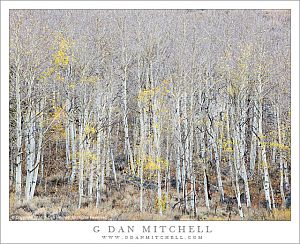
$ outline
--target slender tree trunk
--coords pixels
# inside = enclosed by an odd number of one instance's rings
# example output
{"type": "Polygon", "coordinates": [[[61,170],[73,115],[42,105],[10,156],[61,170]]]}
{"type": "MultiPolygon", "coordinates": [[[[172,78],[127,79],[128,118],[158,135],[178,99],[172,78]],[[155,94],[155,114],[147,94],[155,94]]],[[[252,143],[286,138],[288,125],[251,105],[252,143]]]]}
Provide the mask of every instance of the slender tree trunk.
{"type": "Polygon", "coordinates": [[[270,190],[270,182],[268,168],[267,157],[266,152],[265,141],[263,138],[263,127],[262,129],[263,123],[263,107],[261,99],[259,102],[259,132],[260,140],[259,144],[261,152],[264,180],[263,184],[266,202],[268,209],[270,210],[272,209],[271,205],[270,190]]]}
{"type": "Polygon", "coordinates": [[[123,96],[124,112],[123,119],[125,138],[125,154],[127,157],[129,164],[131,173],[134,174],[135,174],[135,167],[133,159],[132,149],[131,148],[129,136],[128,121],[128,117],[127,98],[127,66],[125,66],[124,70],[123,89],[123,96]]]}
{"type": "MultiPolygon", "coordinates": [[[[80,208],[82,204],[82,199],[84,192],[84,153],[86,152],[86,148],[85,146],[87,139],[84,135],[84,131],[86,126],[87,118],[87,109],[86,107],[80,116],[79,135],[79,150],[80,154],[79,159],[79,177],[78,181],[79,187],[78,191],[79,195],[78,204],[78,208],[80,208]]],[[[85,99],[85,94],[84,97],[85,99]]]]}
{"type": "Polygon", "coordinates": [[[184,204],[184,212],[186,212],[188,207],[188,191],[187,193],[188,187],[188,181],[190,173],[189,170],[189,147],[188,128],[187,107],[187,95],[185,91],[182,97],[182,104],[183,126],[182,145],[183,151],[182,170],[182,189],[184,204]]]}
{"type": "Polygon", "coordinates": [[[71,185],[73,184],[75,179],[76,173],[76,126],[73,118],[70,122],[70,133],[71,151],[71,167],[72,167],[71,171],[70,180],[69,180],[71,185]]]}
{"type": "Polygon", "coordinates": [[[274,193],[272,185],[272,183],[270,180],[270,190],[271,194],[272,208],[275,209],[276,207],[275,198],[274,197],[274,193]]]}
{"type": "Polygon", "coordinates": [[[83,180],[84,162],[84,154],[83,156],[84,150],[84,140],[83,142],[84,136],[83,134],[84,130],[84,123],[83,118],[79,126],[79,153],[80,151],[79,160],[79,177],[78,181],[79,187],[78,191],[79,195],[78,204],[78,208],[80,208],[82,203],[83,189],[83,180]]]}
{"type": "Polygon", "coordinates": [[[66,173],[67,177],[69,173],[70,159],[70,126],[69,111],[71,106],[70,102],[69,97],[67,97],[66,102],[66,114],[65,131],[65,136],[66,134],[65,143],[65,147],[66,163],[66,167],[67,169],[66,173]]]}
{"type": "Polygon", "coordinates": [[[255,169],[256,156],[257,152],[257,137],[258,131],[257,114],[257,102],[255,101],[253,109],[252,126],[251,141],[250,158],[250,177],[252,177],[254,173],[255,169]]]}
{"type": "Polygon", "coordinates": [[[94,181],[94,163],[95,163],[93,159],[91,159],[90,162],[90,167],[88,186],[88,195],[89,201],[91,204],[93,197],[94,181]]]}
{"type": "Polygon", "coordinates": [[[140,212],[143,212],[143,187],[144,181],[143,177],[144,171],[144,161],[146,137],[145,134],[145,124],[146,112],[144,108],[143,108],[141,104],[139,104],[140,106],[140,160],[139,164],[140,170],[139,168],[140,180],[140,212]]]}
{"type": "Polygon", "coordinates": [[[19,73],[17,70],[16,75],[16,104],[17,108],[16,113],[17,118],[16,129],[16,149],[17,153],[16,158],[16,168],[15,172],[16,176],[15,187],[15,193],[16,203],[19,203],[21,199],[22,191],[22,126],[21,119],[22,121],[21,103],[20,84],[20,80],[19,73]]]}
{"type": "Polygon", "coordinates": [[[102,138],[102,134],[100,126],[98,124],[97,133],[97,146],[96,148],[97,152],[97,156],[96,173],[96,178],[97,176],[96,183],[96,207],[97,209],[100,205],[101,201],[101,165],[102,160],[101,157],[101,152],[102,138]]]}
{"type": "Polygon", "coordinates": [[[30,195],[32,185],[34,172],[35,154],[35,129],[34,114],[32,110],[31,109],[27,122],[28,120],[27,126],[28,124],[26,143],[25,141],[26,146],[27,160],[27,165],[26,170],[27,174],[26,179],[25,193],[26,199],[28,202],[31,198],[31,193],[30,195]]]}
{"type": "Polygon", "coordinates": [[[36,162],[34,168],[32,183],[32,185],[30,191],[30,199],[32,199],[34,195],[36,185],[37,181],[38,172],[40,164],[42,160],[42,155],[43,131],[43,125],[42,127],[43,119],[44,102],[44,98],[43,97],[40,103],[40,108],[39,112],[41,113],[38,123],[38,131],[39,131],[37,151],[36,162]]]}
{"type": "Polygon", "coordinates": [[[218,187],[220,195],[220,201],[223,202],[224,200],[224,192],[222,180],[221,176],[220,163],[219,153],[217,143],[217,136],[215,132],[214,127],[213,129],[211,124],[208,128],[210,136],[210,140],[213,148],[215,160],[216,166],[217,175],[217,179],[218,187]]]}
{"type": "Polygon", "coordinates": [[[182,171],[181,166],[181,157],[182,153],[181,140],[181,132],[180,113],[180,98],[177,98],[176,101],[176,120],[175,118],[176,123],[175,125],[177,144],[176,148],[177,150],[176,169],[176,186],[178,198],[180,198],[180,189],[182,185],[181,172],[182,171]]]}
{"type": "Polygon", "coordinates": [[[206,171],[207,171],[206,167],[206,152],[205,141],[204,134],[205,136],[204,129],[203,127],[200,133],[200,147],[201,149],[200,154],[201,152],[200,156],[202,164],[203,172],[203,181],[204,187],[205,203],[207,210],[210,211],[209,193],[208,184],[207,174],[206,171]]]}
{"type": "MultiPolygon", "coordinates": [[[[284,183],[284,168],[282,155],[282,151],[279,147],[279,155],[280,173],[280,193],[282,201],[282,207],[285,207],[285,200],[284,183]]],[[[280,146],[282,143],[281,133],[280,116],[280,111],[278,106],[277,109],[277,120],[278,138],[278,142],[280,146]]]]}
{"type": "MultiPolygon", "coordinates": [[[[240,215],[240,219],[242,220],[244,219],[244,215],[241,203],[240,197],[241,193],[240,194],[239,177],[239,173],[238,164],[239,158],[237,150],[238,150],[237,144],[238,144],[236,137],[237,139],[237,137],[235,133],[233,133],[233,135],[235,139],[233,140],[232,140],[234,144],[234,158],[233,162],[234,178],[236,192],[236,196],[239,214],[240,215]]],[[[235,131],[233,123],[234,123],[233,116],[233,108],[229,109],[229,118],[232,118],[231,122],[232,126],[231,127],[233,132],[235,131]]],[[[231,126],[228,126],[228,131],[230,127],[231,126]]]]}
{"type": "Polygon", "coordinates": [[[241,113],[241,118],[242,122],[240,126],[241,127],[237,136],[239,137],[239,152],[240,160],[241,172],[244,183],[245,193],[247,207],[250,208],[251,206],[251,199],[249,186],[248,181],[248,177],[245,163],[245,159],[246,141],[246,119],[244,114],[243,116],[243,110],[241,113]]]}
{"type": "Polygon", "coordinates": [[[244,218],[244,216],[242,207],[240,197],[240,191],[238,177],[239,179],[239,174],[236,163],[234,163],[235,176],[236,192],[236,196],[238,207],[239,214],[242,221],[244,218]]]}
{"type": "Polygon", "coordinates": [[[230,170],[231,184],[232,184],[235,195],[236,197],[237,195],[237,188],[235,178],[235,173],[233,169],[232,155],[232,151],[231,153],[233,147],[232,142],[232,140],[230,132],[230,121],[229,114],[229,110],[227,107],[227,119],[226,123],[227,135],[227,147],[229,148],[228,153],[228,162],[230,170]]]}

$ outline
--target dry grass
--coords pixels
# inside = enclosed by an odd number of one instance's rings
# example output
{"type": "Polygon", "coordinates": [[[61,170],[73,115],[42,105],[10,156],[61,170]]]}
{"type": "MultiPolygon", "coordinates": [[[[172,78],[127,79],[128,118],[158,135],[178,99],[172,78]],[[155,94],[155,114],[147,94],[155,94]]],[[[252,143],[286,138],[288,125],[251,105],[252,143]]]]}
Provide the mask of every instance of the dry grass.
{"type": "Polygon", "coordinates": [[[279,221],[277,220],[290,221],[291,219],[291,210],[289,209],[274,209],[271,214],[268,215],[266,219],[267,220],[268,220],[279,221]]]}
{"type": "MultiPolygon", "coordinates": [[[[82,208],[77,209],[77,194],[68,187],[60,187],[52,186],[56,189],[48,189],[53,194],[35,196],[30,202],[15,203],[14,194],[10,194],[10,219],[13,220],[100,220],[110,220],[114,221],[123,220],[178,220],[183,221],[187,220],[220,221],[226,221],[231,220],[236,221],[240,220],[237,209],[234,208],[229,219],[229,212],[226,211],[226,206],[218,206],[216,210],[213,208],[209,212],[204,206],[204,202],[199,202],[200,207],[197,210],[197,216],[183,214],[177,206],[172,212],[170,206],[174,204],[176,200],[172,200],[171,204],[163,214],[163,216],[159,215],[157,209],[150,207],[155,205],[155,192],[145,191],[143,205],[144,207],[143,212],[140,212],[139,205],[139,189],[129,185],[118,191],[103,192],[102,197],[102,201],[99,208],[95,208],[95,199],[90,203],[87,198],[83,198],[82,208]]],[[[244,205],[243,208],[245,217],[244,220],[290,220],[292,211],[276,209],[270,213],[264,209],[253,208],[248,210],[244,205]]],[[[38,188],[38,192],[42,192],[43,188],[38,188]]]]}

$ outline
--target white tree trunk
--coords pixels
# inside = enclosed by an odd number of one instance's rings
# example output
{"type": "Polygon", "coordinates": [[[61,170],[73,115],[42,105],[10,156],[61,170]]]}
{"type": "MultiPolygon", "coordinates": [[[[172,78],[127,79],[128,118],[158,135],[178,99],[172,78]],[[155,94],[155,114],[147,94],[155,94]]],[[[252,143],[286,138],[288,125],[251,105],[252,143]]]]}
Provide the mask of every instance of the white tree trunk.
{"type": "Polygon", "coordinates": [[[76,126],[73,118],[70,122],[70,133],[71,151],[71,167],[72,167],[70,179],[70,183],[73,184],[75,179],[76,173],[76,139],[76,126]]]}
{"type": "MultiPolygon", "coordinates": [[[[279,147],[279,155],[280,173],[280,191],[282,202],[282,207],[285,207],[285,200],[284,183],[284,168],[282,155],[282,151],[279,147]]],[[[277,122],[278,138],[278,142],[280,146],[282,143],[281,133],[280,116],[280,111],[278,106],[277,109],[277,122]]]]}
{"type": "Polygon", "coordinates": [[[135,174],[135,167],[133,159],[132,149],[131,148],[129,136],[128,122],[128,118],[127,99],[127,67],[126,65],[124,69],[123,88],[123,98],[124,110],[123,119],[125,138],[125,154],[127,157],[129,164],[130,170],[132,174],[135,174]]]}
{"type": "Polygon", "coordinates": [[[67,168],[66,175],[70,174],[69,173],[70,159],[70,124],[69,113],[70,107],[71,107],[69,98],[67,96],[66,103],[66,115],[65,130],[65,134],[66,136],[65,141],[65,145],[66,163],[66,170],[67,168]]]}
{"type": "Polygon", "coordinates": [[[88,194],[89,202],[91,202],[93,198],[94,181],[94,160],[90,160],[89,178],[88,185],[88,194]]]}
{"type": "Polygon", "coordinates": [[[27,135],[25,143],[26,149],[26,162],[27,160],[26,167],[26,176],[25,195],[26,199],[28,202],[31,198],[31,193],[30,195],[31,190],[34,172],[35,154],[35,127],[34,116],[34,112],[30,109],[29,115],[27,117],[27,135]]]}
{"type": "Polygon", "coordinates": [[[97,209],[100,205],[101,201],[101,165],[102,160],[101,155],[102,138],[102,134],[100,126],[98,124],[97,133],[97,148],[96,146],[97,154],[96,172],[96,207],[97,209]]]}
{"type": "Polygon", "coordinates": [[[15,187],[15,193],[16,203],[19,203],[21,199],[22,191],[22,126],[21,122],[22,118],[21,105],[20,82],[20,80],[19,73],[17,70],[16,77],[16,88],[15,86],[16,92],[16,114],[17,118],[16,129],[16,149],[17,153],[16,158],[16,168],[15,172],[16,176],[15,187]]]}
{"type": "Polygon", "coordinates": [[[251,141],[250,158],[250,177],[252,177],[254,173],[255,169],[256,156],[257,152],[257,139],[258,131],[257,114],[257,101],[255,101],[253,110],[252,125],[252,132],[251,141]]]}
{"type": "Polygon", "coordinates": [[[180,198],[180,187],[182,186],[181,171],[181,157],[182,153],[181,138],[181,132],[180,113],[180,98],[177,98],[176,101],[176,109],[175,114],[176,112],[175,123],[175,129],[176,133],[177,147],[176,146],[177,151],[176,168],[176,186],[178,198],[180,198]]]}
{"type": "Polygon", "coordinates": [[[80,208],[82,204],[82,199],[84,192],[84,154],[86,151],[86,146],[85,148],[86,140],[86,139],[84,135],[85,134],[84,131],[86,126],[87,118],[87,108],[85,108],[82,112],[80,116],[79,135],[79,150],[80,154],[79,159],[79,174],[78,185],[79,187],[78,192],[79,196],[78,203],[78,208],[80,208]]]}
{"type": "Polygon", "coordinates": [[[224,200],[224,192],[222,180],[221,176],[220,163],[219,153],[217,143],[217,136],[212,125],[208,125],[208,129],[210,136],[210,141],[212,145],[214,153],[215,161],[216,165],[217,181],[218,185],[218,189],[220,196],[220,201],[223,202],[224,200]]]}
{"type": "Polygon", "coordinates": [[[261,152],[264,180],[263,184],[266,202],[268,209],[270,210],[272,209],[271,205],[270,190],[270,184],[268,168],[267,157],[266,152],[265,141],[263,138],[263,127],[262,129],[263,123],[263,107],[261,99],[259,102],[259,132],[260,140],[259,144],[261,152]]]}
{"type": "Polygon", "coordinates": [[[79,150],[80,154],[79,157],[79,177],[78,181],[79,187],[78,192],[79,196],[78,203],[78,208],[80,208],[82,203],[83,189],[83,180],[84,162],[84,140],[84,125],[83,121],[81,121],[79,127],[79,150]]]}
{"type": "MultiPolygon", "coordinates": [[[[234,124],[232,107],[229,110],[229,117],[228,119],[232,118],[231,121],[231,126],[233,134],[233,137],[236,138],[232,140],[234,144],[234,158],[233,162],[234,180],[235,184],[236,196],[239,214],[240,215],[240,219],[242,220],[244,219],[244,215],[241,203],[240,197],[241,193],[240,194],[239,179],[239,172],[237,164],[239,158],[237,150],[238,150],[237,143],[238,145],[237,138],[236,140],[237,136],[235,132],[234,134],[235,129],[234,124]]],[[[228,135],[229,135],[230,128],[230,124],[227,125],[228,135]]]]}
{"type": "Polygon", "coordinates": [[[206,171],[206,152],[205,141],[204,134],[205,136],[204,129],[203,127],[200,133],[200,154],[202,164],[203,172],[203,181],[204,187],[205,203],[207,210],[210,211],[210,206],[208,190],[208,181],[206,171]]]}
{"type": "Polygon", "coordinates": [[[30,191],[30,199],[32,199],[34,195],[36,185],[37,181],[38,172],[40,164],[42,160],[42,152],[43,134],[43,125],[42,127],[43,119],[44,102],[44,98],[43,97],[40,103],[40,107],[39,112],[41,113],[40,117],[38,121],[38,128],[39,133],[38,140],[37,152],[36,161],[34,168],[33,176],[32,181],[32,185],[30,191]]]}

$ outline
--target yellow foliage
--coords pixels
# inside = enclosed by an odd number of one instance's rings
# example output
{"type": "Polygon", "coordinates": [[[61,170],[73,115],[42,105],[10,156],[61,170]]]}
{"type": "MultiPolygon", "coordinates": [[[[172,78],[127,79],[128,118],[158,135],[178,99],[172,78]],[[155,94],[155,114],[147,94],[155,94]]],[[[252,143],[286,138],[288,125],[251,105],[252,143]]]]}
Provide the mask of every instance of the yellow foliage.
{"type": "Polygon", "coordinates": [[[221,127],[223,124],[223,122],[219,120],[215,121],[215,126],[217,127],[221,127]]]}
{"type": "Polygon", "coordinates": [[[168,85],[171,81],[167,79],[164,79],[163,82],[163,84],[168,85]]]}
{"type": "Polygon", "coordinates": [[[264,161],[261,162],[261,167],[263,168],[267,167],[266,168],[270,169],[270,164],[268,162],[264,161]]]}
{"type": "Polygon", "coordinates": [[[138,100],[141,101],[146,102],[154,96],[157,91],[158,88],[155,88],[151,89],[145,89],[141,91],[138,95],[138,100]]]}
{"type": "Polygon", "coordinates": [[[233,142],[231,140],[227,140],[223,142],[223,151],[230,153],[234,152],[233,151],[233,146],[232,148],[233,142]]]}
{"type": "Polygon", "coordinates": [[[155,203],[155,207],[158,211],[159,210],[161,206],[162,209],[162,212],[165,212],[166,211],[167,203],[167,195],[164,193],[162,193],[162,195],[161,199],[157,197],[156,198],[155,203]]]}
{"type": "Polygon", "coordinates": [[[86,163],[87,162],[91,160],[91,161],[95,161],[97,160],[97,156],[96,153],[94,153],[88,150],[82,152],[78,152],[78,156],[80,157],[81,155],[86,163]]]}
{"type": "Polygon", "coordinates": [[[235,88],[231,85],[227,88],[227,91],[230,96],[234,96],[236,92],[235,88]]]}
{"type": "Polygon", "coordinates": [[[266,146],[268,144],[266,142],[262,141],[260,142],[260,146],[266,146]]]}
{"type": "Polygon", "coordinates": [[[153,128],[154,128],[158,129],[159,127],[158,123],[153,123],[153,128]]]}
{"type": "Polygon", "coordinates": [[[145,166],[145,170],[154,171],[160,169],[159,167],[155,162],[151,161],[147,161],[146,165],[145,166]]]}
{"type": "Polygon", "coordinates": [[[54,65],[57,67],[64,67],[68,65],[69,63],[69,57],[67,54],[68,49],[70,48],[70,44],[68,40],[61,36],[59,36],[59,49],[54,55],[53,53],[53,57],[54,65]]]}
{"type": "Polygon", "coordinates": [[[61,50],[58,51],[58,52],[53,55],[54,61],[55,66],[63,66],[63,67],[67,65],[68,65],[69,61],[69,57],[67,55],[65,51],[61,50]]]}
{"type": "Polygon", "coordinates": [[[62,112],[62,108],[60,107],[55,106],[54,109],[54,114],[53,115],[54,119],[60,119],[62,112]]]}
{"type": "Polygon", "coordinates": [[[258,133],[258,137],[261,139],[265,139],[267,137],[261,133],[258,133]]]}
{"type": "Polygon", "coordinates": [[[158,158],[157,157],[156,162],[161,164],[163,167],[163,168],[167,168],[169,164],[170,163],[166,160],[162,158],[158,158]]]}
{"type": "Polygon", "coordinates": [[[47,67],[46,71],[43,72],[40,77],[40,80],[43,80],[49,77],[54,73],[55,69],[52,67],[48,68],[47,67]]]}
{"type": "Polygon", "coordinates": [[[62,38],[60,43],[59,46],[60,50],[65,50],[69,49],[70,46],[68,41],[64,38],[62,38]]]}
{"type": "Polygon", "coordinates": [[[56,76],[56,80],[59,81],[63,81],[65,79],[59,75],[61,74],[57,74],[56,76]]]}
{"type": "Polygon", "coordinates": [[[87,134],[95,134],[96,132],[96,131],[95,127],[91,126],[92,125],[87,124],[84,130],[84,133],[87,134]]]}
{"type": "Polygon", "coordinates": [[[145,170],[151,171],[160,170],[167,167],[169,163],[168,161],[161,158],[156,158],[155,160],[150,156],[146,156],[145,159],[145,170]]]}
{"type": "Polygon", "coordinates": [[[291,148],[288,146],[283,145],[285,144],[280,144],[276,142],[271,142],[270,145],[270,147],[275,147],[282,150],[288,150],[291,148]]]}
{"type": "Polygon", "coordinates": [[[66,135],[65,133],[65,129],[62,124],[63,123],[56,122],[58,123],[54,123],[52,126],[52,128],[51,128],[54,133],[52,134],[52,138],[55,140],[64,139],[66,135]]]}
{"type": "Polygon", "coordinates": [[[92,84],[96,83],[99,79],[99,77],[97,76],[90,76],[88,77],[84,77],[80,80],[82,84],[83,83],[87,83],[92,84]]]}
{"type": "MultiPolygon", "coordinates": [[[[153,88],[145,89],[140,92],[139,93],[137,99],[142,102],[147,102],[154,96],[158,94],[164,96],[171,92],[170,91],[167,87],[170,82],[170,80],[164,79],[161,83],[161,84],[153,88]]],[[[160,100],[161,102],[164,100],[160,100]]]]}
{"type": "Polygon", "coordinates": [[[70,83],[69,86],[69,88],[74,89],[76,86],[76,84],[74,83],[70,83]]]}

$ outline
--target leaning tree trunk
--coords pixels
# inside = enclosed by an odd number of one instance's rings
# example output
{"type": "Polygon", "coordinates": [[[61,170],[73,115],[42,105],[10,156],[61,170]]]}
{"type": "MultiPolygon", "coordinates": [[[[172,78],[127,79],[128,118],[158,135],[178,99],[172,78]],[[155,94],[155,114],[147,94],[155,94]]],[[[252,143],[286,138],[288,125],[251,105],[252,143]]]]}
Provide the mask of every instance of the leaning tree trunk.
{"type": "MultiPolygon", "coordinates": [[[[284,184],[284,168],[282,155],[282,151],[279,147],[279,155],[280,173],[280,191],[282,202],[282,207],[285,207],[285,201],[284,184]]],[[[277,108],[277,120],[278,138],[278,144],[281,145],[282,143],[281,133],[280,118],[280,111],[278,106],[277,108]]]]}

